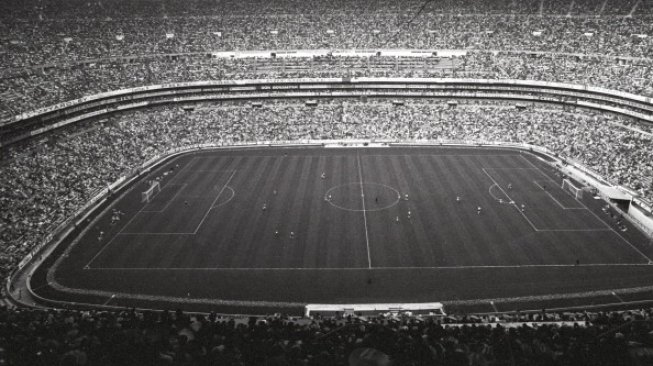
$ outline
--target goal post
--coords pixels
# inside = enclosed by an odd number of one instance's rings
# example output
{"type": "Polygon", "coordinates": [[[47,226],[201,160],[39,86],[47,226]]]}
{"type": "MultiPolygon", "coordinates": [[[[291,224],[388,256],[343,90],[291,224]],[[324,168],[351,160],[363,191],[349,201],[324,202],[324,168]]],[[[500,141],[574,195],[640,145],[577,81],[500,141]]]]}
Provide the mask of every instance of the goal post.
{"type": "Polygon", "coordinates": [[[583,196],[583,192],[582,188],[577,187],[568,179],[564,179],[562,183],[562,189],[567,191],[571,193],[577,199],[581,199],[583,196]]]}
{"type": "Polygon", "coordinates": [[[155,180],[156,181],[152,181],[150,186],[146,191],[142,192],[141,202],[144,203],[149,203],[153,197],[161,191],[160,184],[159,182],[155,180]]]}

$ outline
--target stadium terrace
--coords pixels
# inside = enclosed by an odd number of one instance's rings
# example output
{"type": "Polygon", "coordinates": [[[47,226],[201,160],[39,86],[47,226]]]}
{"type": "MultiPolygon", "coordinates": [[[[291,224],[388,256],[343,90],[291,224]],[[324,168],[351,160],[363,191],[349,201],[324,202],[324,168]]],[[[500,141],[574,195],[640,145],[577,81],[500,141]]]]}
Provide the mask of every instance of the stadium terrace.
{"type": "Polygon", "coordinates": [[[488,0],[352,0],[216,0],[8,0],[0,3],[0,271],[4,281],[0,298],[0,365],[646,365],[653,361],[653,0],[488,0]]]}

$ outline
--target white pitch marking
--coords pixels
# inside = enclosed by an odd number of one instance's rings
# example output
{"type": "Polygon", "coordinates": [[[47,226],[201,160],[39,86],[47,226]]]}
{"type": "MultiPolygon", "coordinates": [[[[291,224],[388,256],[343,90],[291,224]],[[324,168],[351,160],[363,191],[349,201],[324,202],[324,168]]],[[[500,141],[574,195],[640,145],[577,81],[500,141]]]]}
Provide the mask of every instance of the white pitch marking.
{"type": "MultiPolygon", "coordinates": [[[[608,230],[614,233],[623,241],[627,244],[640,255],[647,260],[647,264],[653,263],[653,260],[646,255],[642,252],[629,241],[625,238],[611,226],[602,219],[595,213],[586,206],[583,202],[579,200],[574,197],[575,200],[579,203],[586,209],[597,219],[605,225],[608,230]]],[[[538,167],[531,162],[525,157],[521,155],[523,159],[527,161],[531,165],[536,168],[539,173],[544,176],[548,178],[548,176],[538,167]]],[[[571,195],[570,191],[569,193],[570,197],[571,195]]]]}
{"type": "Polygon", "coordinates": [[[536,185],[544,191],[554,202],[564,210],[586,210],[586,208],[582,207],[566,207],[560,202],[549,192],[541,185],[537,182],[538,181],[533,180],[534,184],[536,185]]]}
{"type": "MultiPolygon", "coordinates": [[[[514,201],[505,191],[491,175],[487,172],[485,168],[482,168],[482,170],[494,183],[512,203],[514,201]]],[[[521,214],[534,230],[539,232],[540,231],[531,221],[519,208],[516,203],[513,203],[513,207],[521,214]]]]}
{"type": "Polygon", "coordinates": [[[138,214],[142,212],[146,205],[144,205],[139,211],[135,213],[129,221],[122,227],[120,231],[111,238],[96,254],[84,267],[90,267],[90,265],[107,247],[123,232],[125,228],[129,226],[132,221],[138,216],[138,214]]]}
{"type": "Polygon", "coordinates": [[[184,190],[187,185],[187,183],[183,184],[167,184],[164,188],[164,189],[169,186],[179,186],[183,187],[179,189],[175,194],[161,210],[141,210],[141,212],[148,212],[159,213],[164,212],[171,203],[179,194],[182,190],[184,190]]]}
{"type": "Polygon", "coordinates": [[[626,302],[613,291],[610,293],[622,303],[626,302]]]}
{"type": "Polygon", "coordinates": [[[366,213],[365,198],[363,184],[362,176],[362,172],[360,159],[360,155],[361,154],[357,153],[357,160],[358,166],[359,178],[361,193],[362,208],[364,219],[365,232],[366,242],[367,254],[368,264],[368,268],[370,269],[372,268],[370,251],[369,242],[369,237],[367,224],[366,213]]]}
{"type": "Polygon", "coordinates": [[[115,235],[118,236],[128,236],[149,235],[195,235],[195,233],[191,232],[161,232],[157,233],[149,232],[142,232],[144,233],[138,232],[122,232],[124,233],[119,233],[115,235]]]}
{"type": "MultiPolygon", "coordinates": [[[[147,202],[140,210],[136,212],[128,222],[122,227],[120,231],[116,234],[99,250],[83,268],[85,269],[89,269],[92,262],[113,242],[129,225],[144,209],[147,205],[147,202]]],[[[198,157],[193,157],[171,180],[167,182],[164,188],[171,184],[176,179],[181,175],[181,173],[193,164],[198,157]]],[[[157,168],[157,172],[164,166],[157,168]]]]}
{"type": "Polygon", "coordinates": [[[496,200],[500,202],[502,200],[501,198],[497,198],[492,192],[492,188],[498,185],[494,184],[492,184],[488,189],[488,193],[496,200]]]}
{"type": "Polygon", "coordinates": [[[200,222],[192,234],[196,234],[210,212],[214,207],[215,204],[232,179],[236,172],[236,170],[234,170],[225,184],[219,192],[204,215],[200,222]]]}
{"type": "Polygon", "coordinates": [[[493,302],[491,299],[490,304],[495,312],[497,313],[499,312],[494,302],[494,300],[493,302]]]}
{"type": "Polygon", "coordinates": [[[112,294],[110,298],[105,302],[104,301],[103,305],[106,305],[112,300],[117,296],[114,294],[112,294]]]}
{"type": "Polygon", "coordinates": [[[220,207],[230,202],[235,196],[235,190],[231,187],[229,186],[225,187],[231,191],[231,195],[227,201],[219,203],[218,204],[211,207],[211,209],[220,207]]]}
{"type": "MultiPolygon", "coordinates": [[[[293,267],[275,267],[267,268],[245,267],[222,268],[208,267],[95,267],[91,268],[84,268],[90,270],[110,270],[161,271],[169,270],[172,271],[330,271],[343,270],[347,271],[358,270],[368,270],[371,268],[365,267],[337,267],[329,268],[325,267],[317,268],[293,267]]],[[[437,266],[415,267],[373,267],[372,270],[441,270],[445,269],[449,270],[480,269],[498,269],[521,268],[553,268],[578,267],[574,264],[527,264],[523,265],[488,265],[466,266],[437,266]]],[[[634,267],[649,266],[647,263],[599,263],[595,264],[583,264],[583,267],[625,267],[630,266],[634,267]]]]}

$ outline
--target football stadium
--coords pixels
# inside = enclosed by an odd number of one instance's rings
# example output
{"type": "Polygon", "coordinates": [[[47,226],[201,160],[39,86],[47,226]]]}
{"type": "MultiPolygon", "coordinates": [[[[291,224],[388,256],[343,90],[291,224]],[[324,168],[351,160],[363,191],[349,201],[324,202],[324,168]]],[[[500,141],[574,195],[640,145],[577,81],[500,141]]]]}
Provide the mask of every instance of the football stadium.
{"type": "Polygon", "coordinates": [[[0,3],[0,167],[0,271],[4,279],[0,301],[0,365],[647,365],[653,363],[653,0],[458,0],[354,0],[350,1],[298,0],[10,0],[0,3]]]}

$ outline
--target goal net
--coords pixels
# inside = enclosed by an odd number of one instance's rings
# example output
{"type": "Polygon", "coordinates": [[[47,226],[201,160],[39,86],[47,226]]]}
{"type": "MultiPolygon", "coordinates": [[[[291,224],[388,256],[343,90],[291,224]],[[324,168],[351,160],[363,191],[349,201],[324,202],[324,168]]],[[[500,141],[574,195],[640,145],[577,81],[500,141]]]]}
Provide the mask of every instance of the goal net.
{"type": "Polygon", "coordinates": [[[579,188],[574,185],[570,180],[566,179],[564,179],[562,184],[562,188],[573,194],[576,199],[581,199],[583,196],[583,192],[582,188],[579,188]]]}
{"type": "Polygon", "coordinates": [[[152,181],[151,186],[146,191],[142,192],[142,198],[141,202],[147,202],[149,203],[154,196],[161,191],[160,184],[158,181],[152,181]]]}

